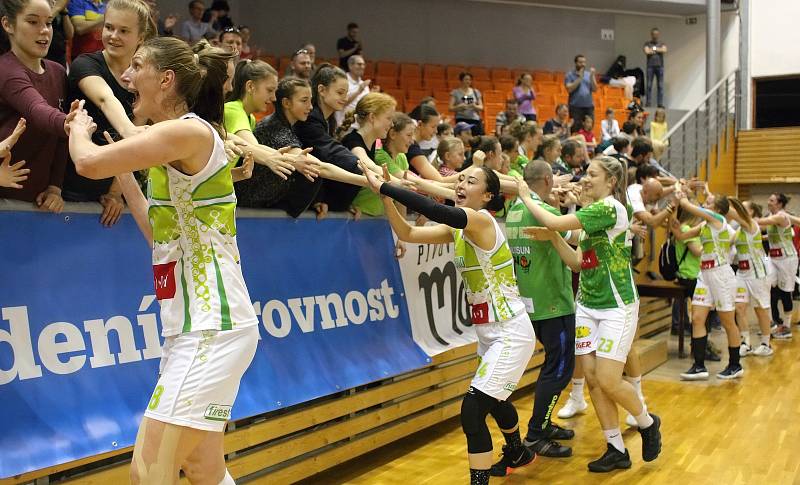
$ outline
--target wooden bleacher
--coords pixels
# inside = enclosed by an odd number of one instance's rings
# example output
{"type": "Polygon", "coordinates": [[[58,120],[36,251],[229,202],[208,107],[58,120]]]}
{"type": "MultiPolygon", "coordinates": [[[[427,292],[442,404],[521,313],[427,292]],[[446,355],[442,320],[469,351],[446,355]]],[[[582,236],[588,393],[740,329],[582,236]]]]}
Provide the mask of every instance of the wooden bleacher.
{"type": "Polygon", "coordinates": [[[798,155],[800,151],[800,127],[792,128],[776,128],[747,130],[739,131],[736,148],[736,160],[735,175],[737,184],[795,183],[800,182],[800,159],[798,155]],[[780,170],[775,169],[780,166],[780,170]]]}

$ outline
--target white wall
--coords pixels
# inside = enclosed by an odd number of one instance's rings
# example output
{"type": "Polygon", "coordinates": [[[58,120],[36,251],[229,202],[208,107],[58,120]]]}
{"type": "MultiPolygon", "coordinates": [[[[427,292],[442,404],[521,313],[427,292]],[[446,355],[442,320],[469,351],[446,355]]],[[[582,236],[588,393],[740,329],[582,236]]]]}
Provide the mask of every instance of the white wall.
{"type": "Polygon", "coordinates": [[[792,74],[800,74],[800,54],[796,53],[800,43],[800,30],[797,23],[800,18],[800,0],[750,0],[751,9],[750,68],[752,77],[778,76],[792,74]]]}
{"type": "MultiPolygon", "coordinates": [[[[615,15],[615,50],[626,57],[629,66],[641,66],[645,72],[646,59],[642,49],[643,43],[650,38],[650,29],[657,26],[661,32],[661,39],[668,47],[669,51],[665,58],[665,104],[670,108],[687,110],[695,108],[705,95],[706,41],[706,16],[697,16],[697,24],[687,25],[684,18],[659,18],[630,15],[615,15]]],[[[738,66],[739,44],[739,21],[736,13],[726,12],[721,15],[721,62],[720,75],[725,76],[738,66]]]]}

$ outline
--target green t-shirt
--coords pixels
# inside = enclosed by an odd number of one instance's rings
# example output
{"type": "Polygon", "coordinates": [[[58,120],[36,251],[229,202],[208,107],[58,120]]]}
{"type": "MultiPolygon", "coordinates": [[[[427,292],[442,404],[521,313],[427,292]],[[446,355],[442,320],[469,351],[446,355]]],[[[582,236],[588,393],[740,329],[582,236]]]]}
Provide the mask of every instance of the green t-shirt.
{"type": "Polygon", "coordinates": [[[253,131],[256,125],[256,121],[253,115],[248,115],[245,111],[241,100],[236,100],[234,101],[226,102],[224,105],[224,127],[226,132],[235,134],[240,131],[245,130],[253,131]]]}
{"type": "MultiPolygon", "coordinates": [[[[695,256],[688,248],[688,244],[691,242],[700,242],[699,236],[697,236],[683,241],[675,241],[675,247],[677,260],[680,261],[683,256],[685,251],[688,251],[677,272],[677,277],[684,279],[697,279],[700,271],[700,260],[699,256],[695,256]]],[[[681,226],[681,232],[687,232],[692,228],[688,225],[685,224],[681,226]]]]}
{"type": "MultiPolygon", "coordinates": [[[[522,234],[522,228],[542,226],[531,213],[520,198],[516,198],[509,210],[506,219],[506,231],[510,248],[514,258],[519,291],[531,319],[537,321],[575,313],[575,305],[572,287],[572,272],[563,262],[550,241],[535,241],[522,234]]],[[[554,215],[561,215],[559,210],[542,201],[536,194],[532,193],[532,198],[536,204],[554,215]]]]}
{"type": "Polygon", "coordinates": [[[579,291],[577,299],[580,304],[588,308],[597,309],[619,308],[634,302],[639,298],[634,282],[631,264],[631,234],[629,230],[631,215],[631,209],[624,206],[611,195],[581,209],[575,214],[583,228],[580,244],[582,256],[579,291]]]}
{"type": "Polygon", "coordinates": [[[521,180],[523,177],[525,167],[529,161],[525,155],[519,154],[511,163],[510,169],[508,175],[520,178],[521,180]]]}
{"type": "MultiPolygon", "coordinates": [[[[359,209],[363,214],[371,216],[380,216],[384,215],[384,207],[380,197],[368,188],[364,187],[358,193],[352,202],[353,206],[359,209]]],[[[385,149],[378,149],[375,153],[375,163],[379,165],[387,165],[391,174],[393,175],[400,171],[408,170],[409,166],[405,153],[398,154],[396,158],[392,159],[390,154],[385,149]]]]}

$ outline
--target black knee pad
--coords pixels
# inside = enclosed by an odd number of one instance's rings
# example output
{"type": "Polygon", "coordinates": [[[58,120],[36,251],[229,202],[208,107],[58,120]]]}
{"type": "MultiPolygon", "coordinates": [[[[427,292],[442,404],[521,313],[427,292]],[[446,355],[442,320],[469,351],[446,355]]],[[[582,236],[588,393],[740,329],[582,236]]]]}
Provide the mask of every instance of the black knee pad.
{"type": "Polygon", "coordinates": [[[788,313],[793,311],[793,305],[792,294],[793,293],[781,290],[781,300],[783,304],[784,311],[788,313]]]}
{"type": "Polygon", "coordinates": [[[518,422],[518,415],[514,405],[507,401],[498,401],[497,403],[490,412],[501,430],[510,430],[517,426],[518,422]]]}
{"type": "Polygon", "coordinates": [[[492,450],[492,443],[491,436],[486,421],[486,417],[498,402],[496,399],[476,389],[471,387],[462,401],[461,413],[460,417],[462,427],[467,439],[468,453],[484,453],[492,450]]]}

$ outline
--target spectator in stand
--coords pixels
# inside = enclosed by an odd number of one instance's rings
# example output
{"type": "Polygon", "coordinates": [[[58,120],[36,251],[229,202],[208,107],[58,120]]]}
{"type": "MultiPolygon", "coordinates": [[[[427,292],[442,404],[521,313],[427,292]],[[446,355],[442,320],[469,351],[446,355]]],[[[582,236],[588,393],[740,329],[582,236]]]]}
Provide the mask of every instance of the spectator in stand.
{"type": "Polygon", "coordinates": [[[454,132],[453,127],[450,123],[442,121],[437,126],[437,133],[436,137],[440,140],[446,137],[454,137],[454,132]]]}
{"type": "Polygon", "coordinates": [[[204,8],[204,4],[202,0],[192,0],[188,6],[190,18],[181,23],[181,25],[178,36],[191,45],[203,38],[209,32],[214,30],[209,23],[202,21],[204,8]]]}
{"type": "Polygon", "coordinates": [[[359,27],[357,23],[352,22],[347,25],[347,35],[337,40],[337,50],[339,57],[340,68],[346,71],[349,69],[348,59],[354,55],[361,55],[363,48],[362,41],[358,38],[359,34],[359,27]]]}
{"type": "Polygon", "coordinates": [[[620,129],[618,121],[615,118],[615,112],[613,108],[607,108],[605,113],[606,117],[601,121],[601,125],[602,141],[604,142],[609,141],[620,134],[620,129]]]}
{"type": "Polygon", "coordinates": [[[75,35],[72,41],[72,47],[71,54],[72,58],[76,58],[79,54],[95,52],[103,48],[101,36],[102,34],[106,4],[105,0],[71,0],[67,8],[72,23],[74,27],[75,35]]]}
{"type": "Polygon", "coordinates": [[[553,172],[556,173],[568,171],[567,167],[560,161],[561,151],[561,142],[558,136],[552,134],[548,135],[543,135],[542,142],[538,148],[535,159],[545,161],[553,167],[553,172]],[[557,169],[557,164],[561,164],[561,170],[557,169]]]}
{"type": "Polygon", "coordinates": [[[519,155],[519,150],[520,144],[516,137],[509,135],[501,135],[499,139],[501,146],[502,153],[509,159],[509,168],[506,174],[519,179],[523,178],[522,173],[518,169],[516,162],[519,155]]]}
{"type": "Polygon", "coordinates": [[[536,121],[537,119],[536,109],[533,103],[536,97],[532,84],[532,76],[528,73],[523,73],[517,81],[516,85],[512,91],[518,106],[518,112],[524,116],[529,121],[536,121]]]}
{"type": "Polygon", "coordinates": [[[475,136],[476,144],[474,150],[483,152],[485,155],[482,165],[496,171],[501,171],[503,164],[503,152],[499,141],[495,136],[475,136]]]}
{"type": "Polygon", "coordinates": [[[453,137],[453,128],[449,123],[440,120],[440,122],[436,128],[436,134],[430,140],[421,142],[419,147],[424,151],[431,150],[431,152],[428,156],[430,162],[436,167],[437,150],[440,140],[445,137],[453,137]]]}
{"type": "Polygon", "coordinates": [[[587,73],[586,66],[587,62],[585,56],[579,54],[574,59],[575,69],[567,74],[565,78],[565,84],[569,93],[569,115],[572,120],[582,120],[586,114],[594,117],[594,104],[592,95],[597,89],[597,82],[595,72],[595,68],[591,67],[587,73]]]}
{"type": "MultiPolygon", "coordinates": [[[[334,116],[335,112],[344,109],[347,99],[348,86],[346,72],[329,64],[322,64],[315,73],[312,79],[312,96],[313,108],[306,121],[298,121],[294,126],[295,131],[304,148],[312,148],[314,156],[355,174],[361,174],[358,164],[359,158],[334,138],[336,124],[334,116]]],[[[352,202],[359,190],[357,186],[325,179],[323,183],[323,193],[319,202],[324,205],[316,205],[317,213],[329,211],[345,211],[350,209],[352,202]]]]}
{"type": "Polygon", "coordinates": [[[316,48],[314,44],[312,43],[305,43],[302,48],[306,50],[311,60],[312,66],[312,73],[316,68],[316,48]]]}
{"type": "Polygon", "coordinates": [[[666,45],[660,41],[660,32],[657,27],[651,30],[651,39],[644,44],[643,49],[647,57],[646,97],[647,106],[652,106],[652,90],[654,77],[658,84],[657,97],[657,107],[664,107],[663,102],[664,60],[664,55],[668,50],[666,45]]]}
{"type": "Polygon", "coordinates": [[[638,167],[644,164],[648,164],[649,163],[653,153],[653,147],[648,137],[636,137],[631,143],[631,148],[630,159],[632,165],[638,167]]]}
{"type": "Polygon", "coordinates": [[[220,33],[220,47],[237,55],[236,60],[237,62],[239,60],[238,55],[241,51],[242,45],[242,37],[240,31],[234,27],[228,27],[220,33]]]}
{"type": "Polygon", "coordinates": [[[457,138],[461,140],[465,148],[465,161],[462,169],[469,167],[472,163],[472,155],[473,151],[471,142],[473,138],[472,131],[472,125],[464,122],[456,123],[453,129],[453,135],[457,138]]]}
{"type": "Polygon", "coordinates": [[[512,161],[512,169],[516,164],[518,173],[523,173],[523,169],[530,159],[533,158],[538,148],[541,143],[543,134],[542,129],[537,126],[535,122],[527,121],[523,123],[516,122],[509,125],[509,133],[519,141],[519,152],[516,162],[512,161]]]}
{"type": "Polygon", "coordinates": [[[585,141],[587,152],[590,157],[594,152],[597,145],[594,133],[593,134],[594,123],[593,118],[587,114],[583,119],[581,128],[576,132],[583,137],[585,141]]]}
{"type": "Polygon", "coordinates": [[[64,114],[60,108],[65,95],[65,69],[57,63],[45,59],[52,36],[50,22],[53,14],[51,4],[45,0],[12,1],[2,0],[3,13],[2,24],[3,32],[0,36],[0,59],[0,140],[4,140],[17,132],[19,137],[8,161],[4,161],[4,165],[20,168],[19,162],[24,160],[29,173],[21,188],[0,188],[0,198],[5,198],[32,202],[42,210],[59,213],[63,207],[61,188],[68,154],[67,149],[68,125],[77,112],[77,103],[70,107],[70,115],[64,114]],[[20,122],[22,117],[27,130],[21,133],[20,122]]]}
{"type": "Polygon", "coordinates": [[[449,110],[455,112],[455,118],[456,122],[465,122],[473,126],[473,135],[483,135],[484,130],[481,118],[481,113],[484,109],[482,97],[480,91],[472,87],[472,75],[468,72],[463,72],[459,74],[460,86],[452,91],[450,101],[449,110]]]}
{"type": "Polygon", "coordinates": [[[562,164],[558,165],[560,173],[569,173],[573,175],[573,182],[577,181],[585,174],[586,162],[586,150],[581,142],[574,139],[568,139],[563,144],[561,148],[561,158],[562,164]]]}
{"type": "Polygon", "coordinates": [[[312,65],[311,58],[308,51],[305,48],[301,48],[293,53],[290,59],[290,63],[287,69],[287,75],[293,76],[310,81],[312,74],[312,65]]]}
{"type": "Polygon", "coordinates": [[[397,177],[404,177],[409,168],[409,164],[406,155],[412,143],[415,129],[415,123],[413,119],[404,113],[398,112],[393,115],[391,126],[386,136],[382,141],[382,147],[376,150],[375,159],[376,163],[387,166],[390,174],[397,177]]]}
{"type": "Polygon", "coordinates": [[[438,171],[442,177],[448,177],[457,174],[461,169],[465,161],[465,148],[464,144],[459,138],[451,137],[442,137],[437,148],[437,155],[439,163],[438,171]]]}
{"type": "Polygon", "coordinates": [[[11,164],[11,152],[14,146],[26,129],[26,122],[24,118],[21,118],[9,136],[0,142],[0,187],[19,189],[24,188],[20,184],[26,181],[30,172],[29,169],[23,168],[26,162],[24,160],[11,164]]]}
{"type": "Polygon", "coordinates": [[[363,76],[365,69],[365,62],[362,56],[358,55],[352,55],[348,61],[349,69],[347,73],[348,88],[347,99],[347,103],[345,109],[336,113],[337,124],[341,125],[347,113],[354,110],[359,100],[365,96],[370,92],[369,87],[372,80],[364,80],[363,76]]]}
{"type": "Polygon", "coordinates": [[[159,9],[158,8],[156,0],[144,0],[150,9],[153,22],[156,24],[158,36],[175,36],[176,34],[175,30],[178,20],[178,16],[174,14],[168,14],[165,18],[161,18],[159,9]]]}
{"type": "Polygon", "coordinates": [[[229,17],[230,7],[227,1],[223,0],[216,0],[212,2],[211,7],[204,12],[202,21],[210,24],[212,29],[218,31],[222,31],[234,27],[234,21],[229,17]]]}
{"type": "Polygon", "coordinates": [[[639,110],[632,110],[629,114],[629,121],[634,124],[634,130],[631,134],[626,131],[624,126],[622,130],[629,134],[633,137],[640,137],[647,136],[644,126],[645,122],[645,116],[643,111],[639,110]]]}
{"type": "Polygon", "coordinates": [[[52,9],[53,21],[52,25],[53,37],[46,59],[56,62],[65,67],[67,66],[66,58],[67,46],[67,41],[71,40],[74,36],[74,27],[68,15],[68,8],[69,0],[57,0],[52,9]]]}
{"type": "MultiPolygon", "coordinates": [[[[341,140],[342,144],[353,152],[363,163],[369,163],[373,160],[378,164],[382,163],[376,159],[376,143],[378,139],[385,139],[392,125],[396,105],[396,101],[389,95],[377,92],[368,94],[359,100],[354,111],[348,112],[342,126],[342,132],[348,133],[341,140]],[[358,128],[348,132],[346,131],[357,122],[358,128]]],[[[383,204],[378,196],[368,188],[362,188],[353,201],[352,205],[357,212],[371,216],[380,216],[384,214],[383,204]]]]}
{"type": "Polygon", "coordinates": [[[654,117],[650,124],[650,137],[653,141],[666,142],[666,136],[669,130],[666,118],[666,111],[664,108],[658,107],[655,112],[654,117]]]}
{"type": "MultiPolygon", "coordinates": [[[[129,67],[136,51],[144,41],[155,35],[156,27],[152,20],[150,10],[147,4],[138,0],[110,0],[107,5],[102,39],[104,47],[102,51],[80,55],[71,62],[67,85],[67,103],[85,99],[84,107],[98,128],[92,133],[92,142],[101,146],[108,144],[103,132],[108,132],[113,139],[127,138],[144,131],[144,127],[136,127],[132,121],[135,95],[129,91],[122,79],[123,74],[129,67]]],[[[99,202],[103,208],[100,223],[109,227],[118,221],[124,207],[120,182],[113,177],[102,179],[90,179],[78,174],[71,159],[66,166],[63,185],[62,196],[65,201],[86,202],[99,202]]],[[[139,120],[142,125],[147,120],[139,120]]]]}
{"type": "Polygon", "coordinates": [[[431,96],[426,96],[421,99],[419,104],[411,110],[408,114],[411,118],[415,120],[419,119],[420,115],[420,111],[423,105],[430,107],[438,112],[435,98],[431,96]]]}
{"type": "Polygon", "coordinates": [[[517,101],[514,99],[510,99],[506,101],[506,110],[499,112],[496,116],[496,120],[495,135],[499,137],[500,136],[507,133],[508,127],[510,124],[516,121],[526,121],[526,117],[517,111],[517,101]]]}
{"type": "Polygon", "coordinates": [[[210,30],[203,35],[203,40],[208,42],[211,47],[221,47],[220,40],[220,33],[214,30],[210,30]]]}
{"type": "Polygon", "coordinates": [[[570,112],[568,106],[565,104],[559,104],[556,108],[555,116],[546,122],[543,129],[543,133],[546,135],[551,134],[556,135],[559,139],[564,140],[569,138],[570,128],[574,120],[569,119],[570,112]]]}
{"type": "Polygon", "coordinates": [[[612,139],[612,145],[607,148],[603,153],[603,155],[611,156],[625,162],[627,165],[629,162],[629,156],[631,152],[631,139],[628,135],[622,134],[612,139]]]}
{"type": "Polygon", "coordinates": [[[237,27],[241,35],[242,44],[239,56],[240,59],[257,59],[260,53],[257,49],[253,49],[249,44],[251,37],[251,31],[249,27],[244,25],[237,27]]]}
{"type": "Polygon", "coordinates": [[[431,140],[435,136],[437,127],[440,121],[439,113],[434,109],[426,105],[422,105],[419,112],[419,116],[414,134],[414,141],[410,146],[406,156],[412,171],[417,174],[426,179],[439,180],[440,178],[436,170],[431,164],[429,160],[429,155],[433,152],[432,148],[424,149],[420,146],[423,142],[431,140]]]}

